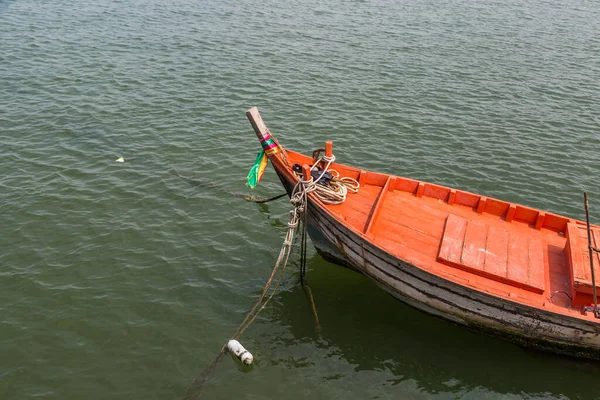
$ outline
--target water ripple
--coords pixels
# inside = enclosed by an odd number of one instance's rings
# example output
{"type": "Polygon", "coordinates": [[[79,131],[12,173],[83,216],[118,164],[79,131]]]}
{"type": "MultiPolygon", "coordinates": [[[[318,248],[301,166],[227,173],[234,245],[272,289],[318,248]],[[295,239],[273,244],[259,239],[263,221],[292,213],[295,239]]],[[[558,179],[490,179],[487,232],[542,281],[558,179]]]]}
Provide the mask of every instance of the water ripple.
{"type": "MultiPolygon", "coordinates": [[[[596,2],[541,1],[381,1],[204,2],[112,1],[57,4],[47,1],[0,1],[0,209],[0,316],[0,391],[6,399],[40,396],[64,398],[177,398],[233,331],[260,291],[274,263],[286,227],[288,204],[255,205],[208,187],[190,185],[177,175],[217,182],[231,192],[246,193],[243,179],[259,148],[243,113],[258,104],[267,123],[283,144],[306,153],[332,139],[338,160],[370,169],[432,181],[582,219],[581,191],[590,191],[594,221],[599,222],[596,150],[600,144],[600,57],[600,16],[596,2]]],[[[315,297],[326,328],[321,338],[314,338],[312,315],[291,271],[272,309],[263,314],[246,338],[259,355],[256,369],[243,375],[228,361],[213,379],[210,396],[229,399],[240,386],[252,397],[340,397],[491,398],[591,398],[597,372],[592,366],[555,361],[449,327],[391,301],[359,277],[333,268],[315,255],[309,262],[315,297]],[[384,355],[379,344],[392,338],[403,344],[384,355]],[[450,346],[443,346],[429,332],[442,332],[450,346]],[[537,373],[537,379],[523,380],[524,372],[537,373]]],[[[277,178],[269,171],[255,193],[267,196],[281,191],[277,178]]]]}

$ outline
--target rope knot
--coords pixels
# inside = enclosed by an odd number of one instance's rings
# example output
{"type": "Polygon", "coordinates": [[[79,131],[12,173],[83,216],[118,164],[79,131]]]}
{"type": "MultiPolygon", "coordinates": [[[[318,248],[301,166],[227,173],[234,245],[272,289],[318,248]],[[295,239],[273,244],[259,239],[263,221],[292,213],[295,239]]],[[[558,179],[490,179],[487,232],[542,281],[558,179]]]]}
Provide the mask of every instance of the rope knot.
{"type": "Polygon", "coordinates": [[[336,158],[335,155],[332,154],[331,157],[327,157],[326,155],[323,155],[319,158],[323,161],[327,163],[332,163],[334,162],[336,158]]]}

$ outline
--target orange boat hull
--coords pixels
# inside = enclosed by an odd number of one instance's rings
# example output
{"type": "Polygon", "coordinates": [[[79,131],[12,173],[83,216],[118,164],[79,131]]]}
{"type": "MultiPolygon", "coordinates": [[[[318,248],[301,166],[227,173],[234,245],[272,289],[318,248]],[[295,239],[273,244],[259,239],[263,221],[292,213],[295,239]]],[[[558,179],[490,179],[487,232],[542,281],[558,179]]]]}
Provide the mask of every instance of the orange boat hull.
{"type": "MultiPolygon", "coordinates": [[[[365,171],[335,162],[331,167],[344,176],[358,180],[361,186],[357,194],[349,194],[343,204],[336,205],[325,204],[313,193],[308,195],[307,230],[316,248],[324,258],[353,269],[368,277],[393,296],[417,308],[456,323],[519,343],[555,352],[600,360],[600,319],[581,310],[592,302],[587,236],[584,223],[569,218],[479,195],[407,178],[365,171]]],[[[298,179],[291,169],[292,164],[314,164],[310,157],[280,147],[281,151],[271,155],[270,159],[284,187],[290,194],[298,179]]],[[[595,225],[592,229],[592,243],[600,242],[600,228],[595,225]]]]}

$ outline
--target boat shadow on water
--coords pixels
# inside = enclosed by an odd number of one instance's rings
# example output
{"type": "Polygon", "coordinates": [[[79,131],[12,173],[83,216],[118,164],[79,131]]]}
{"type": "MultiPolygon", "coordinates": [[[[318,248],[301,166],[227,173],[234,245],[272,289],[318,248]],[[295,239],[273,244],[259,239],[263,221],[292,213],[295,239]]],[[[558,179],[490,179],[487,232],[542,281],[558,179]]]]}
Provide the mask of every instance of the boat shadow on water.
{"type": "MultiPolygon", "coordinates": [[[[271,310],[271,321],[286,326],[293,338],[276,338],[273,347],[309,343],[317,349],[325,351],[332,357],[342,358],[356,371],[387,371],[386,384],[396,385],[412,379],[421,391],[429,394],[467,392],[474,390],[503,395],[530,396],[544,394],[544,398],[562,397],[588,399],[597,398],[597,378],[600,368],[595,362],[547,353],[527,348],[495,338],[466,330],[451,323],[416,310],[386,294],[365,277],[325,261],[318,254],[309,259],[309,280],[315,298],[321,329],[316,332],[310,305],[300,284],[290,291],[279,293],[277,303],[271,310]]],[[[273,365],[292,363],[296,369],[300,365],[288,357],[272,361],[273,365]]],[[[327,379],[336,380],[344,377],[334,374],[327,379]]]]}

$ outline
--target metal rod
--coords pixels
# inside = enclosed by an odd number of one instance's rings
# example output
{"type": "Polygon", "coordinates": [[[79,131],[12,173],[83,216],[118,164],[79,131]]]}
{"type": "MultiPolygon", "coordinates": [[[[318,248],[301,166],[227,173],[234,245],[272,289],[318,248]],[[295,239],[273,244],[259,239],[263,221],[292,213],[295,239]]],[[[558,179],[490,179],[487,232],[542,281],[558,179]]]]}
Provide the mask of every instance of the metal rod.
{"type": "Polygon", "coordinates": [[[593,259],[593,249],[591,241],[591,231],[589,217],[589,209],[587,196],[587,192],[584,192],[584,202],[586,218],[587,233],[588,239],[588,246],[590,262],[591,274],[592,283],[593,291],[594,313],[594,317],[599,317],[599,314],[597,306],[597,296],[595,279],[595,275],[593,259]]]}

